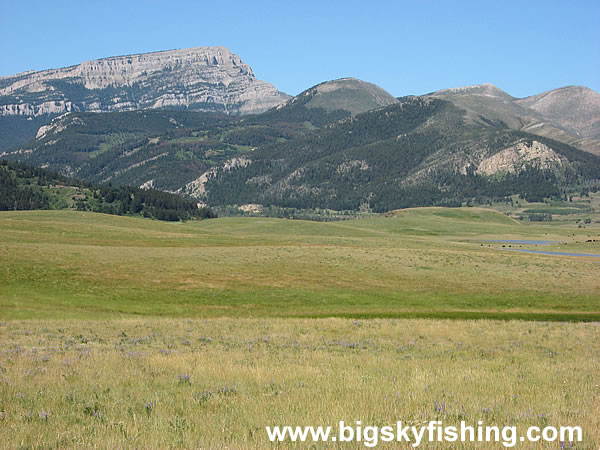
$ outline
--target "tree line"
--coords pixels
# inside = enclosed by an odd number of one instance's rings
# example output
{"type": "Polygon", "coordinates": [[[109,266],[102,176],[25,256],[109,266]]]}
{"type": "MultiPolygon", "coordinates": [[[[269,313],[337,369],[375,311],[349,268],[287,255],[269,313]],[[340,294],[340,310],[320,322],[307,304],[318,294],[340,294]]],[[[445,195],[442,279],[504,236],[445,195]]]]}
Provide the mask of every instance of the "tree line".
{"type": "Polygon", "coordinates": [[[20,162],[11,162],[0,159],[0,210],[64,209],[69,207],[82,211],[88,211],[119,215],[136,215],[161,220],[174,221],[213,218],[217,216],[209,207],[198,207],[196,202],[178,195],[153,189],[144,189],[128,186],[96,185],[67,177],[46,169],[32,167],[20,162]],[[71,206],[66,202],[64,197],[75,188],[77,194],[70,196],[71,206]]]}

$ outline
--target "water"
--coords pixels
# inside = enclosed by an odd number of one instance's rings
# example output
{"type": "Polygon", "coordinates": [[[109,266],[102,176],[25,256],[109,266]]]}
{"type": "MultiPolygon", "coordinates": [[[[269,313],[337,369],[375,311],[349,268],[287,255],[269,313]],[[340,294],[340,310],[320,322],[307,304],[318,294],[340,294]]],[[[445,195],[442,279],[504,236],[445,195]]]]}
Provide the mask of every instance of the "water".
{"type": "Polygon", "coordinates": [[[486,240],[486,242],[511,243],[509,244],[542,245],[549,245],[554,244],[559,242],[557,241],[535,240],[486,240]]]}
{"type": "Polygon", "coordinates": [[[548,255],[563,256],[570,256],[591,257],[595,257],[600,258],[600,254],[587,254],[581,253],[559,252],[548,251],[532,250],[523,249],[507,248],[501,248],[501,250],[515,251],[520,252],[532,253],[548,255]]]}

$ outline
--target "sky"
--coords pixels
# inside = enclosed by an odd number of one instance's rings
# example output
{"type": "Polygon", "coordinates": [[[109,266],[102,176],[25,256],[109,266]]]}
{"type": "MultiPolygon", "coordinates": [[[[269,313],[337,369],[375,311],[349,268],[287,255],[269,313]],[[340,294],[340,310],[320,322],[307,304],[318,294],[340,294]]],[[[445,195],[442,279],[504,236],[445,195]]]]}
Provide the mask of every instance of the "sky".
{"type": "Polygon", "coordinates": [[[64,67],[104,57],[200,46],[225,46],[251,66],[257,78],[272,83],[281,91],[294,95],[320,82],[349,76],[377,84],[395,96],[423,94],[441,89],[491,82],[515,97],[524,97],[568,85],[584,85],[600,93],[600,1],[531,1],[523,0],[435,1],[423,0],[401,1],[354,0],[236,1],[73,0],[69,1],[2,0],[0,51],[0,77],[25,71],[64,67]]]}

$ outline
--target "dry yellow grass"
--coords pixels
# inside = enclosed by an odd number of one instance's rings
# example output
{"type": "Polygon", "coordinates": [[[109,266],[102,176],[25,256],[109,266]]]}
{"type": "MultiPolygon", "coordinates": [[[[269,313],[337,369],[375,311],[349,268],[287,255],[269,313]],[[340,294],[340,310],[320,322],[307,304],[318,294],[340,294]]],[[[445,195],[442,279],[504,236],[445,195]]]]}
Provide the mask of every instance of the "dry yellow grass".
{"type": "MultiPolygon", "coordinates": [[[[82,447],[117,448],[269,448],[265,425],[336,425],[340,420],[382,426],[401,420],[412,425],[437,418],[447,425],[482,420],[486,425],[545,426],[576,425],[583,427],[585,441],[576,448],[597,448],[600,443],[600,387],[600,330],[597,323],[561,323],[435,320],[253,319],[162,319],[91,321],[10,321],[0,325],[0,448],[59,448],[82,447]]],[[[527,444],[518,448],[540,448],[527,444]]],[[[358,442],[348,447],[363,447],[358,442]]]]}

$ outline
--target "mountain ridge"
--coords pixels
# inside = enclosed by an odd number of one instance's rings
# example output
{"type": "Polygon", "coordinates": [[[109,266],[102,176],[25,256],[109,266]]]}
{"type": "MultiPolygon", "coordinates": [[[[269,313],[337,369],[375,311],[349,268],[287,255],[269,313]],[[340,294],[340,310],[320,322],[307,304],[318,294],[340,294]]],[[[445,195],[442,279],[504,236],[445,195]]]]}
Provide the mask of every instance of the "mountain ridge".
{"type": "Polygon", "coordinates": [[[432,96],[448,94],[452,93],[456,93],[476,95],[482,95],[486,96],[504,98],[512,99],[516,98],[499,88],[493,84],[488,82],[488,83],[479,84],[453,88],[447,88],[433,92],[425,95],[432,95],[432,96]]]}
{"type": "Polygon", "coordinates": [[[426,95],[450,101],[470,114],[470,119],[475,121],[488,120],[502,122],[510,128],[530,132],[561,141],[600,156],[600,95],[593,90],[584,86],[565,86],[524,98],[515,98],[490,83],[485,84],[440,90],[426,95]]]}
{"type": "Polygon", "coordinates": [[[516,98],[490,83],[441,90],[425,95],[396,98],[377,85],[351,77],[322,82],[289,99],[269,84],[256,79],[251,68],[225,47],[199,47],[105,58],[73,66],[0,79],[0,107],[9,112],[0,121],[27,114],[27,100],[41,100],[27,122],[38,136],[26,145],[0,154],[8,159],[18,159],[92,182],[151,187],[169,192],[178,192],[211,205],[261,204],[279,207],[354,209],[365,206],[380,211],[401,207],[437,204],[458,206],[464,201],[484,202],[517,194],[536,199],[560,196],[577,189],[584,191],[597,188],[600,178],[600,160],[593,153],[600,114],[599,94],[585,87],[568,86],[522,99],[516,98]],[[6,100],[19,100],[18,109],[9,111],[6,100]],[[50,122],[40,124],[40,114],[45,114],[50,122]],[[58,116],[59,109],[71,109],[58,116]]]}
{"type": "Polygon", "coordinates": [[[275,142],[247,154],[243,164],[213,168],[201,179],[202,189],[195,192],[210,205],[257,204],[296,208],[329,208],[339,210],[357,209],[365,205],[378,212],[411,206],[441,205],[456,206],[469,199],[478,202],[487,202],[520,193],[530,200],[558,196],[581,185],[593,186],[600,177],[600,158],[554,140],[516,130],[489,121],[473,122],[466,112],[448,101],[429,96],[407,98],[399,103],[349,117],[288,142],[275,142]]]}
{"type": "Polygon", "coordinates": [[[28,72],[0,78],[0,115],[17,115],[34,116],[42,114],[59,114],[71,111],[103,112],[136,109],[174,107],[239,114],[262,112],[285,101],[289,96],[280,92],[271,84],[257,80],[250,66],[244,63],[239,56],[230,52],[226,47],[197,47],[101,58],[62,68],[28,72]]]}

